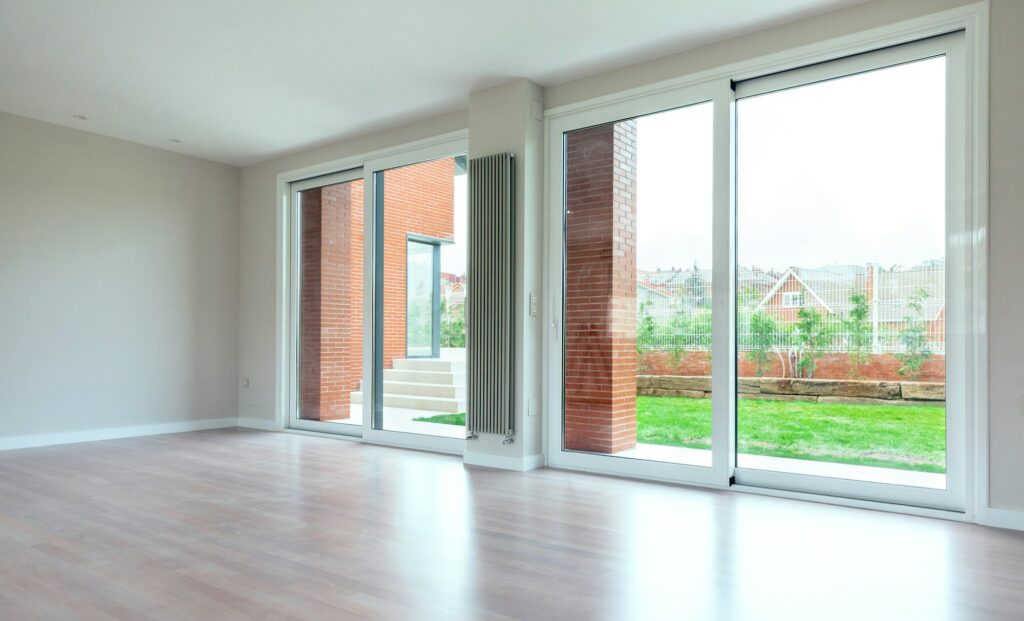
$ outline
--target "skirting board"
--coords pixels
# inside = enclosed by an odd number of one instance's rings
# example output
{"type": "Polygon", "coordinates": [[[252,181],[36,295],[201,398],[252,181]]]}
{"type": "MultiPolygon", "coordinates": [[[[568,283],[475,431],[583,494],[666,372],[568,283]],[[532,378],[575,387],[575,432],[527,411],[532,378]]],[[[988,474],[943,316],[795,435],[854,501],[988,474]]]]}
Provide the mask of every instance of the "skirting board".
{"type": "Polygon", "coordinates": [[[280,429],[275,422],[263,419],[240,417],[237,421],[237,426],[245,428],[256,429],[266,431],[280,431],[280,429]]]}
{"type": "Polygon", "coordinates": [[[38,434],[18,436],[0,437],[0,450],[7,450],[124,438],[233,427],[238,426],[239,422],[238,418],[218,418],[160,424],[105,428],[100,429],[61,433],[38,434]]]}
{"type": "Polygon", "coordinates": [[[977,523],[987,526],[1006,529],[1024,531],[1024,511],[1018,511],[1003,509],[987,508],[978,512],[976,518],[977,523]]]}
{"type": "Polygon", "coordinates": [[[472,452],[466,451],[463,456],[463,461],[465,465],[517,471],[523,472],[539,468],[544,465],[544,459],[543,455],[532,455],[524,457],[509,457],[476,452],[472,452]]]}

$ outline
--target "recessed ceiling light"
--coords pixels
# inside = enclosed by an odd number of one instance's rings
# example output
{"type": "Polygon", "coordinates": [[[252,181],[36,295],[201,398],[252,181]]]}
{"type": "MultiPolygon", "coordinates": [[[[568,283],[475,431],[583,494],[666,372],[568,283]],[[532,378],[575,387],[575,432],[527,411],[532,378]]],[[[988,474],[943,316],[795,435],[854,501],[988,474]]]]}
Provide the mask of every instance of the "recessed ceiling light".
{"type": "Polygon", "coordinates": [[[88,117],[84,115],[78,114],[74,114],[73,117],[74,118],[78,120],[87,120],[88,117]]]}
{"type": "Polygon", "coordinates": [[[172,143],[179,144],[181,144],[181,140],[176,138],[170,138],[168,141],[172,143]]]}

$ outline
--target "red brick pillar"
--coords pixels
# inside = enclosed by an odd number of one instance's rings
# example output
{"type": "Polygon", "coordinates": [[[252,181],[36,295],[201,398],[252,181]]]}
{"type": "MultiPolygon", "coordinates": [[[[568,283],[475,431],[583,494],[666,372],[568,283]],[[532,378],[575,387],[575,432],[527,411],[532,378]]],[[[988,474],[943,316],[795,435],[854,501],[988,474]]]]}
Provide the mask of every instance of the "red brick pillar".
{"type": "Polygon", "coordinates": [[[571,132],[567,141],[566,292],[565,381],[565,445],[567,449],[612,453],[635,447],[636,441],[636,160],[635,121],[625,121],[571,132]]]}
{"type": "Polygon", "coordinates": [[[302,196],[300,350],[300,401],[302,418],[329,422],[350,418],[350,393],[360,387],[362,346],[361,296],[362,282],[362,181],[303,191],[302,196]]]}

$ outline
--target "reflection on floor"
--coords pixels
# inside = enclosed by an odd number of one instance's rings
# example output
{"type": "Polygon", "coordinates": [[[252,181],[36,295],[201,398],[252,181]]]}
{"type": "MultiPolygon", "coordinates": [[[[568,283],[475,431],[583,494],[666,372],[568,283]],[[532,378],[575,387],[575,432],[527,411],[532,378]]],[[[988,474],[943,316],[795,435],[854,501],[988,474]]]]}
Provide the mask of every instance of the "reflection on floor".
{"type": "Polygon", "coordinates": [[[950,521],[544,469],[525,473],[464,466],[461,458],[295,434],[226,430],[164,435],[0,452],[0,499],[0,619],[456,619],[773,620],[1020,619],[1024,604],[1024,535],[950,521]]]}

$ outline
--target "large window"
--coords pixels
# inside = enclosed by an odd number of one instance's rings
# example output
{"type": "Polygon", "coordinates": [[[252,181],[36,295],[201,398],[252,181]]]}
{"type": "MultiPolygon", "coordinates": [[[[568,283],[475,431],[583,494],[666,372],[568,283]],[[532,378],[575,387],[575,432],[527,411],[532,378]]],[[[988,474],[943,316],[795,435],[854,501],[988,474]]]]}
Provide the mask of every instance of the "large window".
{"type": "Polygon", "coordinates": [[[374,174],[374,191],[377,198],[379,285],[376,290],[379,311],[375,382],[378,387],[374,429],[456,438],[465,438],[466,385],[465,310],[469,284],[466,278],[466,157],[459,155],[390,168],[374,174]]]}
{"type": "Polygon", "coordinates": [[[935,57],[740,98],[737,103],[737,170],[739,373],[741,385],[737,414],[738,466],[944,489],[946,484],[945,332],[946,236],[946,56],[935,57]]]}
{"type": "Polygon", "coordinates": [[[299,187],[295,195],[298,209],[299,242],[297,259],[299,280],[298,311],[298,392],[297,419],[302,422],[325,423],[357,427],[362,425],[362,411],[359,400],[363,369],[362,354],[363,180],[359,178],[336,183],[311,182],[299,187]]]}
{"type": "Polygon", "coordinates": [[[458,138],[396,151],[350,165],[345,171],[292,182],[288,190],[289,252],[289,390],[288,427],[302,430],[357,436],[377,442],[461,453],[465,444],[466,362],[465,308],[470,295],[466,272],[467,195],[465,141],[458,138]]]}
{"type": "Polygon", "coordinates": [[[955,510],[964,508],[967,352],[965,328],[972,315],[966,246],[965,73],[960,32],[738,82],[722,79],[556,115],[550,123],[551,198],[563,207],[552,215],[551,278],[557,348],[548,380],[563,390],[551,398],[549,463],[560,466],[725,486],[739,484],[955,510]]]}
{"type": "Polygon", "coordinates": [[[565,134],[566,171],[565,234],[565,406],[564,447],[569,450],[703,466],[711,466],[711,275],[713,108],[709,102],[577,130],[565,134]]]}

